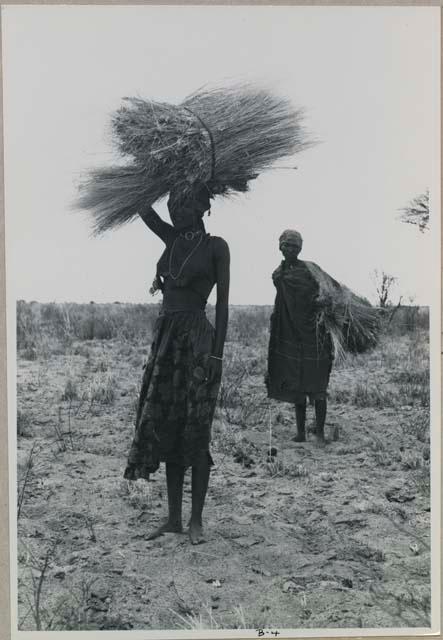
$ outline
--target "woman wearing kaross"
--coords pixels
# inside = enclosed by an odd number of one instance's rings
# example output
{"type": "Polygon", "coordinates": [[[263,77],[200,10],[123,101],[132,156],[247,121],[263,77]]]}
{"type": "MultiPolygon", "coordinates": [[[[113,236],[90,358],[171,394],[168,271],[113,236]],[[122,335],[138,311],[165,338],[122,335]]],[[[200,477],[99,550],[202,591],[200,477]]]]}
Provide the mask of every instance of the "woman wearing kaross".
{"type": "Polygon", "coordinates": [[[303,261],[298,258],[302,245],[302,236],[296,230],[285,230],[280,237],[279,246],[284,258],[281,264],[273,273],[273,281],[277,291],[271,323],[271,330],[269,346],[267,382],[268,396],[275,399],[293,403],[295,408],[297,433],[293,439],[297,442],[304,442],[306,438],[306,406],[308,397],[315,406],[316,426],[316,434],[319,442],[323,444],[325,440],[324,432],[327,404],[326,394],[333,360],[333,347],[331,337],[324,324],[318,321],[318,311],[329,303],[320,296],[319,286],[315,276],[319,268],[312,263],[303,261]]]}

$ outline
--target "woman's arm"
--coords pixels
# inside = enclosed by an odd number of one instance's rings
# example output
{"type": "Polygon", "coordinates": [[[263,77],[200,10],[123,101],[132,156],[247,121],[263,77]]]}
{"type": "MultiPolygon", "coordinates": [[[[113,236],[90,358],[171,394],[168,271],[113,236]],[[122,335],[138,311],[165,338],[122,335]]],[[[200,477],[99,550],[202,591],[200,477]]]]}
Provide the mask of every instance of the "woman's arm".
{"type": "Polygon", "coordinates": [[[218,237],[215,249],[215,256],[216,279],[217,293],[215,327],[215,338],[213,350],[209,365],[209,378],[212,380],[221,375],[223,351],[227,332],[229,312],[229,295],[230,273],[230,254],[228,244],[222,239],[218,237]]]}
{"type": "Polygon", "coordinates": [[[175,235],[173,226],[163,221],[160,217],[150,205],[146,205],[139,210],[139,215],[147,226],[152,231],[166,244],[168,244],[171,238],[175,235]]]}

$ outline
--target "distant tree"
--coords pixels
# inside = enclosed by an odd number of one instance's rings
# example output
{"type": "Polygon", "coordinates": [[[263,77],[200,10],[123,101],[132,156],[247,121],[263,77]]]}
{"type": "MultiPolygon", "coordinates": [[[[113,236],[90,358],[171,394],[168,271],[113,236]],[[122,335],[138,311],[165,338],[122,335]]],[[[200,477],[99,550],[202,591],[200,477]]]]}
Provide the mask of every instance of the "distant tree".
{"type": "Polygon", "coordinates": [[[383,271],[375,269],[372,275],[377,295],[377,305],[380,310],[380,317],[384,322],[386,329],[390,325],[394,317],[402,306],[402,296],[399,296],[398,302],[394,304],[391,297],[395,286],[398,278],[383,271]]]}
{"type": "Polygon", "coordinates": [[[392,291],[393,287],[397,281],[396,277],[386,273],[384,270],[380,271],[376,269],[373,273],[373,280],[375,285],[378,301],[378,306],[383,309],[392,305],[392,302],[390,298],[392,291]]]}
{"type": "Polygon", "coordinates": [[[407,206],[400,209],[400,219],[406,223],[416,225],[422,233],[429,228],[429,188],[422,194],[421,194],[412,200],[407,206]]]}

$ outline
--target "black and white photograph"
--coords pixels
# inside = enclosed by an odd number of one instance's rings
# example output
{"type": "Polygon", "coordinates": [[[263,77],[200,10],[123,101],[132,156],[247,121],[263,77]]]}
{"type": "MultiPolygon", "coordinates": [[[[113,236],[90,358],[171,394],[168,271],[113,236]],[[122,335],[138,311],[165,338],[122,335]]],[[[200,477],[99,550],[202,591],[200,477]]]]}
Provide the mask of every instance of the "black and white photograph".
{"type": "Polygon", "coordinates": [[[11,639],[65,638],[265,638],[424,635],[440,630],[440,349],[440,56],[440,7],[376,6],[7,5],[2,7],[4,186],[6,277],[11,639]]]}

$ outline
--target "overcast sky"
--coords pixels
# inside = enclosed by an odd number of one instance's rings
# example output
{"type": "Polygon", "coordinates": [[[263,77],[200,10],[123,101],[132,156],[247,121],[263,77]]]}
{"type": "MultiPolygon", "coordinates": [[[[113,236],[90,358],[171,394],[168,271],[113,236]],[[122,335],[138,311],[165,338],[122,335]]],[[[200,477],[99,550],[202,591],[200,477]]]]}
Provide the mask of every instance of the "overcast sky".
{"type": "MultiPolygon", "coordinates": [[[[99,238],[92,238],[89,216],[70,211],[79,174],[93,164],[113,161],[104,133],[108,118],[123,96],[134,94],[175,103],[206,82],[254,79],[285,95],[308,111],[307,125],[323,143],[296,157],[297,171],[278,170],[261,175],[248,194],[233,201],[215,201],[207,226],[209,233],[223,236],[230,244],[232,259],[232,304],[271,304],[275,296],[270,275],[279,262],[278,237],[284,228],[297,228],[304,237],[303,257],[317,263],[331,275],[374,300],[373,269],[380,269],[398,277],[398,294],[414,295],[419,303],[428,304],[438,285],[438,227],[426,235],[398,220],[398,209],[429,186],[436,197],[439,186],[439,8],[421,7],[102,7],[29,7],[3,6],[6,218],[8,286],[15,298],[46,301],[151,301],[148,290],[163,245],[139,221],[99,238]]],[[[167,218],[164,204],[157,209],[167,218]]]]}

